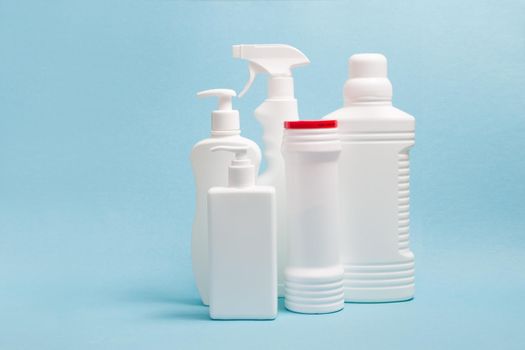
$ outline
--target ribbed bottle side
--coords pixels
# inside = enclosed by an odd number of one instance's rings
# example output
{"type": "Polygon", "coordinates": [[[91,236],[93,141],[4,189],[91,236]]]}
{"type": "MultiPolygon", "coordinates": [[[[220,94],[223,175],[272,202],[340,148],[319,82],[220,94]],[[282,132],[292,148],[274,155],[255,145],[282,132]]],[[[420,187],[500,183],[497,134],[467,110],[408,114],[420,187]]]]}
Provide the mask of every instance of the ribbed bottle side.
{"type": "Polygon", "coordinates": [[[344,301],[343,280],[341,275],[326,280],[322,282],[308,279],[285,280],[285,306],[289,309],[296,312],[315,313],[335,312],[339,310],[343,307],[344,301]]]}
{"type": "MultiPolygon", "coordinates": [[[[386,301],[405,300],[413,296],[414,280],[414,258],[407,260],[392,262],[381,262],[365,264],[344,264],[344,288],[346,301],[386,301]]],[[[360,133],[340,133],[342,143],[349,144],[364,144],[369,143],[398,145],[403,149],[397,156],[397,244],[400,252],[409,252],[409,147],[414,141],[414,132],[362,132],[360,133]]]]}
{"type": "Polygon", "coordinates": [[[379,289],[384,288],[399,287],[412,284],[414,283],[414,261],[409,261],[407,262],[400,262],[384,264],[351,265],[347,264],[344,266],[345,270],[345,288],[357,289],[364,288],[362,289],[377,288],[379,289]]]}
{"type": "Polygon", "coordinates": [[[408,149],[407,149],[398,154],[398,241],[400,251],[409,251],[409,222],[410,224],[409,211],[410,183],[409,184],[410,174],[408,149]]]}
{"type": "Polygon", "coordinates": [[[342,142],[362,143],[377,142],[387,142],[391,143],[402,142],[413,142],[414,138],[414,132],[361,132],[357,133],[353,132],[340,132],[340,138],[342,142]]]}

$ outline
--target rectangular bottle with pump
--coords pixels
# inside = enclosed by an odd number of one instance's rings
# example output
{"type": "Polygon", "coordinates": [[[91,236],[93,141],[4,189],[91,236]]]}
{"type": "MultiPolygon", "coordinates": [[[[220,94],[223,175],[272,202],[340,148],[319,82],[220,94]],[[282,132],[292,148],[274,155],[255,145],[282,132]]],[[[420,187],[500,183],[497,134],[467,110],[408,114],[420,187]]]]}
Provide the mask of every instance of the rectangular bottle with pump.
{"type": "Polygon", "coordinates": [[[255,169],[246,155],[247,148],[223,146],[212,149],[236,152],[236,156],[229,170],[229,187],[213,187],[208,191],[209,260],[210,264],[209,296],[210,314],[211,319],[274,319],[277,314],[277,271],[275,192],[274,187],[264,186],[255,186],[255,169]]]}

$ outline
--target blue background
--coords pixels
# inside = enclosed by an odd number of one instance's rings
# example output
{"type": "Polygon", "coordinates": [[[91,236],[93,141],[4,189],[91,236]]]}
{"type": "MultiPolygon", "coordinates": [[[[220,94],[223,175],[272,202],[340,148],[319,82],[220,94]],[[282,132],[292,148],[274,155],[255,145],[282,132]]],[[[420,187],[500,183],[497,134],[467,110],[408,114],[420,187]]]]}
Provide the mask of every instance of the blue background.
{"type": "MultiPolygon", "coordinates": [[[[444,1],[264,2],[168,2],[163,1],[47,2],[0,1],[0,349],[148,349],[259,348],[524,349],[525,343],[525,3],[516,1],[444,1]],[[210,88],[242,88],[248,76],[246,63],[231,58],[232,43],[288,43],[301,49],[313,63],[294,72],[301,114],[305,119],[318,118],[340,107],[349,55],[360,52],[383,52],[388,58],[395,105],[417,117],[417,133],[411,166],[411,240],[417,263],[417,292],[414,301],[388,304],[349,304],[338,314],[311,316],[288,313],[281,305],[278,319],[272,322],[211,322],[200,304],[191,274],[190,239],[194,200],[189,155],[193,144],[208,135],[213,101],[197,100],[195,92],[210,88]]],[[[234,102],[241,112],[243,134],[260,142],[262,133],[251,113],[265,97],[266,79],[258,79],[245,98],[234,102]]]]}

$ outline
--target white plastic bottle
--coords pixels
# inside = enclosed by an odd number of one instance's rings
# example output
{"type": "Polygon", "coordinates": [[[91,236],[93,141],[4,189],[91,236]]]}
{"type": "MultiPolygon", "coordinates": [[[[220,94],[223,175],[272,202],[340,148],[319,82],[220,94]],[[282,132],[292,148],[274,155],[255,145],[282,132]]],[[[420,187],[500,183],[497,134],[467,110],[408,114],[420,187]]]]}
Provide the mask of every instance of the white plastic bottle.
{"type": "Polygon", "coordinates": [[[387,59],[381,54],[358,54],[351,57],[349,61],[350,77],[344,88],[345,107],[324,117],[338,120],[342,147],[339,170],[342,236],[342,257],[345,270],[344,289],[346,302],[383,302],[409,300],[414,297],[414,256],[409,247],[409,150],[414,144],[415,121],[412,116],[392,106],[392,87],[387,75],[387,59]]]}
{"type": "Polygon", "coordinates": [[[341,263],[339,251],[340,240],[338,206],[338,170],[337,163],[341,150],[341,146],[337,132],[337,121],[304,121],[286,122],[282,148],[285,161],[287,201],[288,241],[288,259],[285,271],[285,305],[288,310],[303,313],[327,313],[341,310],[344,306],[343,279],[343,267],[341,263]]]}
{"type": "Polygon", "coordinates": [[[236,95],[235,91],[227,89],[215,89],[199,92],[198,97],[219,96],[219,106],[212,114],[210,137],[198,142],[193,148],[191,154],[191,160],[196,189],[196,206],[192,234],[192,267],[196,283],[203,303],[208,306],[208,281],[209,277],[208,250],[207,202],[207,191],[214,186],[226,186],[228,182],[228,174],[227,169],[233,157],[229,152],[213,153],[211,149],[217,146],[243,146],[248,148],[247,155],[254,165],[257,174],[261,157],[260,149],[255,142],[240,136],[239,117],[239,112],[232,109],[231,99],[236,95]]]}
{"type": "Polygon", "coordinates": [[[249,61],[249,80],[239,97],[243,96],[247,92],[258,73],[269,73],[268,90],[268,98],[253,112],[256,118],[262,126],[263,132],[264,152],[267,168],[258,178],[257,183],[261,185],[269,185],[275,187],[277,204],[278,276],[278,284],[279,296],[284,296],[283,272],[286,261],[287,250],[286,245],[286,223],[285,219],[286,207],[284,169],[283,159],[280,150],[283,132],[283,122],[287,120],[298,120],[298,106],[294,94],[294,83],[292,75],[292,69],[309,63],[308,58],[299,50],[288,45],[276,44],[265,44],[261,45],[233,45],[233,57],[249,61]]]}
{"type": "Polygon", "coordinates": [[[219,146],[212,149],[214,151],[231,151],[236,155],[229,168],[229,180],[228,187],[212,187],[208,193],[209,256],[210,270],[210,317],[214,319],[274,319],[277,314],[277,271],[275,192],[273,186],[255,186],[255,168],[247,156],[248,147],[244,146],[233,147],[229,146],[219,146]]]}

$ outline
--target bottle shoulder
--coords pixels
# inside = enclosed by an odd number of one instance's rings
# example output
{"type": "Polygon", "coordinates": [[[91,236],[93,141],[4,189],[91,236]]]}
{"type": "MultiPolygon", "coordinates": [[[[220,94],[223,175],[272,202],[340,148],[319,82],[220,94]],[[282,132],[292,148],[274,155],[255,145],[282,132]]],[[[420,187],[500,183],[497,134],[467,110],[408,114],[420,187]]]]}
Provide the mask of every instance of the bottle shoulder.
{"type": "Polygon", "coordinates": [[[323,119],[334,119],[339,121],[339,130],[372,131],[414,131],[415,127],[415,118],[411,115],[391,105],[354,105],[341,108],[323,117],[323,119]]]}
{"type": "Polygon", "coordinates": [[[240,135],[230,135],[232,136],[214,137],[209,137],[201,140],[196,143],[193,148],[209,147],[213,147],[217,145],[230,144],[234,144],[245,143],[251,145],[257,144],[253,141],[240,135]]]}
{"type": "Polygon", "coordinates": [[[352,105],[341,108],[326,115],[323,119],[338,119],[336,120],[355,119],[397,119],[409,121],[416,120],[413,116],[408,113],[397,108],[391,105],[352,105]]]}
{"type": "Polygon", "coordinates": [[[205,152],[211,152],[211,148],[225,145],[229,146],[246,145],[249,149],[249,153],[255,156],[256,160],[260,160],[261,156],[261,152],[259,146],[253,141],[249,139],[239,135],[231,135],[233,136],[217,137],[210,137],[202,140],[196,143],[193,147],[191,152],[193,157],[197,154],[205,152]]]}
{"type": "Polygon", "coordinates": [[[213,187],[208,190],[209,195],[231,195],[238,196],[251,195],[270,196],[270,197],[275,195],[275,188],[272,186],[266,186],[257,185],[249,187],[243,187],[239,188],[235,187],[213,187]]]}

